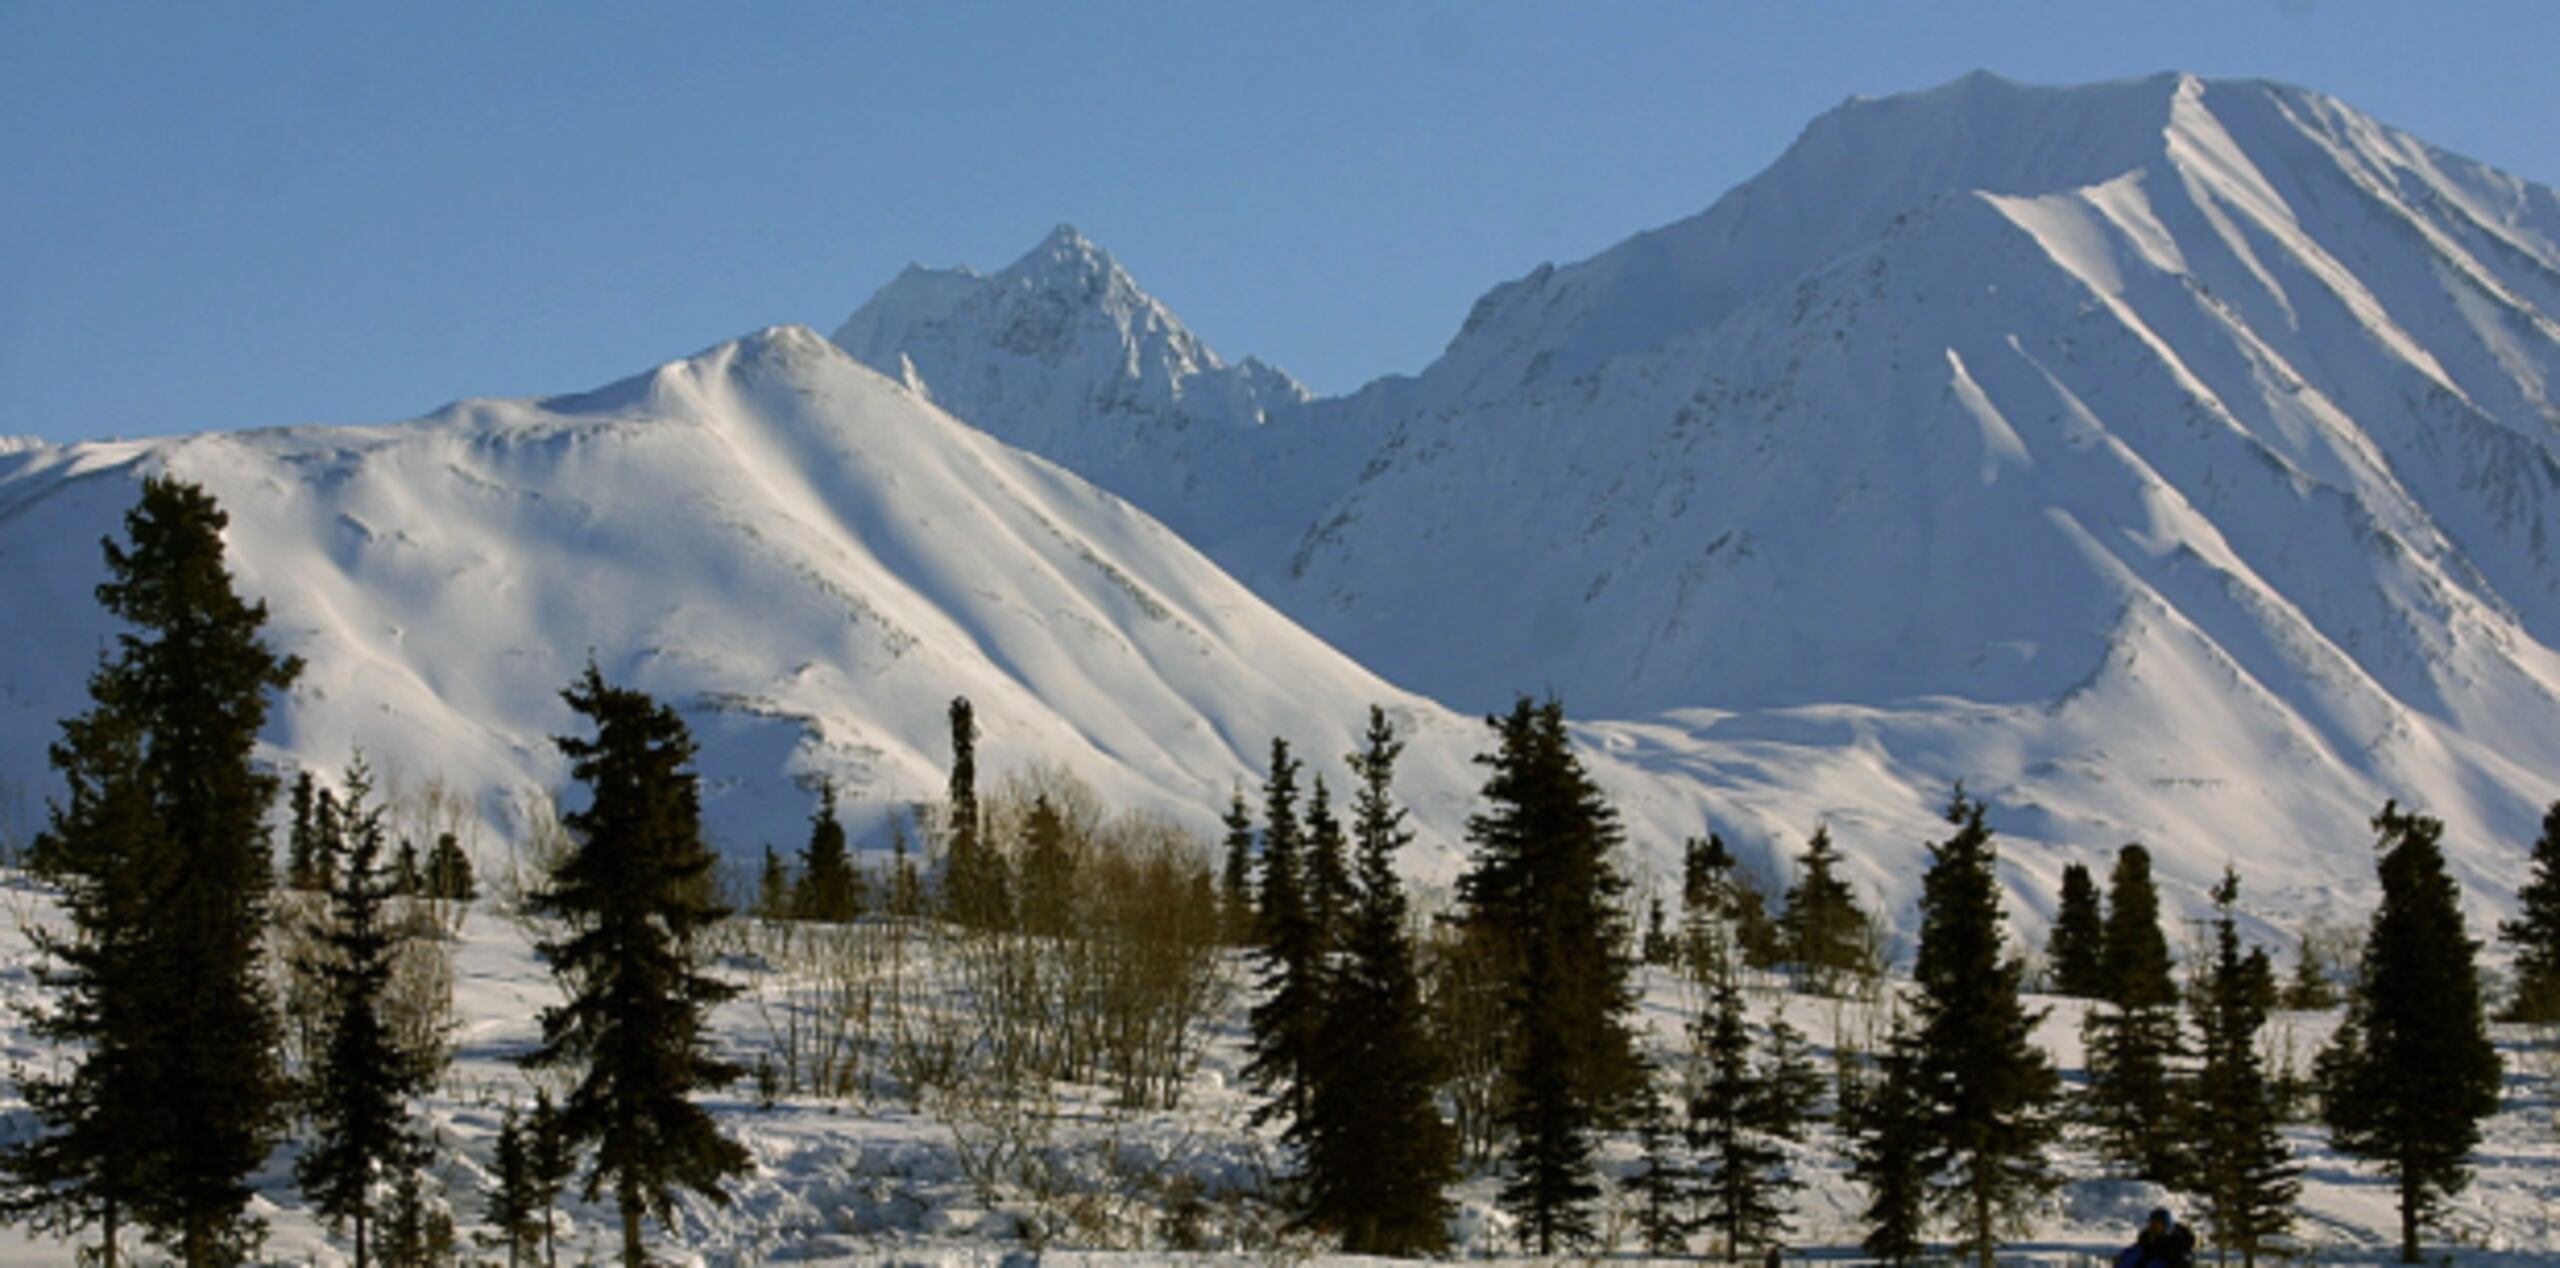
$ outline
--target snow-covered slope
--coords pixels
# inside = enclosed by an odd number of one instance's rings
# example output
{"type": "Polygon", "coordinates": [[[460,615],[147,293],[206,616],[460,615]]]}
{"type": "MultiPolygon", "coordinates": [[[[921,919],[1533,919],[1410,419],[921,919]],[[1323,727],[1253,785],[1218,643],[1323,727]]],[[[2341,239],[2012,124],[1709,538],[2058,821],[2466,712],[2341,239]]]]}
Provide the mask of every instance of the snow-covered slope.
{"type": "Polygon", "coordinates": [[[2483,896],[2508,888],[2538,807],[2560,791],[2560,417],[2560,195],[2418,142],[2312,91],[2173,75],[2073,89],[2033,88],[1978,74],[1923,94],[1851,102],[1815,121],[1781,160],[1695,217],[1493,289],[1433,366],[1222,439],[1236,486],[1124,487],[1289,614],[1390,678],[1465,709],[1497,705],[1515,690],[1559,691],[1580,715],[1648,720],[1603,728],[1633,761],[1701,779],[1732,820],[1793,831],[1882,795],[1874,840],[1910,837],[1911,807],[1958,777],[1995,798],[1995,824],[2049,843],[2095,848],[2149,838],[2192,885],[2238,855],[2316,893],[2319,873],[2363,870],[2361,819],[2394,794],[2447,816],[2483,896]],[[1266,510],[1258,521],[1225,516],[1241,488],[1266,510]]]}
{"type": "Polygon", "coordinates": [[[498,828],[564,775],[547,737],[574,724],[557,694],[592,654],[611,678],[648,689],[686,712],[704,746],[708,823],[732,851],[802,839],[816,777],[837,780],[852,814],[875,825],[893,806],[940,797],[948,758],[946,702],[965,694],[976,704],[986,779],[1042,761],[1082,775],[1113,805],[1157,809],[1209,829],[1234,783],[1260,771],[1272,736],[1287,737],[1335,780],[1373,701],[1417,733],[1408,768],[1418,810],[1442,845],[1459,836],[1481,726],[1395,689],[1295,627],[1147,517],[1052,465],[986,438],[800,328],[775,328],[578,398],[463,402],[417,422],[387,427],[283,430],[35,450],[0,480],[0,770],[35,790],[56,719],[85,706],[82,680],[112,632],[89,592],[102,575],[98,539],[119,530],[140,473],[165,470],[207,484],[233,518],[226,543],[241,588],[270,602],[274,641],[310,664],[266,733],[274,759],[334,771],[360,746],[377,769],[414,786],[432,777],[473,794],[498,828]]]}

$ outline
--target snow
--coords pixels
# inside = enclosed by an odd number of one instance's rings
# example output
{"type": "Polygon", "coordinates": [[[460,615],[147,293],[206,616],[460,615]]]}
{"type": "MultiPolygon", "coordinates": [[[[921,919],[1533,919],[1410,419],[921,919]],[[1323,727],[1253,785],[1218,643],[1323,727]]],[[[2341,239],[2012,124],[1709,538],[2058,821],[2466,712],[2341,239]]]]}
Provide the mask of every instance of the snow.
{"type": "MultiPolygon", "coordinates": [[[[1089,457],[1107,417],[1047,419],[1068,441],[1023,440],[1134,500],[1306,628],[1402,686],[1468,711],[1551,690],[1641,771],[1626,799],[1685,801],[1776,870],[1817,820],[1857,810],[1852,852],[1882,856],[1921,836],[1954,779],[1992,795],[1994,824],[2036,846],[2040,871],[2135,838],[2150,844],[2191,911],[2226,860],[2278,877],[2308,910],[2371,892],[2362,821],[2389,795],[2445,817],[2478,912],[2504,906],[2543,806],[2560,794],[2560,425],[2560,196],[2416,140],[2307,89],[2179,75],[2052,89],[1976,74],[1927,92],[1847,103],[1813,122],[1786,155],[1698,215],[1492,288],[1432,366],[1184,443],[1180,482],[1089,457]],[[1860,719],[1862,751],[1832,753],[1839,718],[1860,719]]],[[[948,351],[965,334],[946,321],[916,336],[1006,394],[1040,396],[1040,368],[948,351]]],[[[857,357],[910,341],[875,322],[857,357]]],[[[1894,867],[1876,868],[1884,898],[1909,897],[1894,867]]]]}
{"type": "Polygon", "coordinates": [[[1480,713],[1553,691],[1583,723],[1587,759],[1626,812],[1638,872],[1661,884],[1687,835],[1719,830],[1773,880],[1817,823],[1830,823],[1872,898],[1907,928],[1915,849],[1959,779],[2013,843],[2013,904],[2032,930],[2058,869],[2142,839],[2183,911],[2235,860],[2284,920],[2353,908],[2373,894],[2365,819],[2390,795],[2440,815],[2476,917],[2507,909],[2540,808],[2560,794],[2560,435],[2548,394],[2560,356],[2560,199],[2294,87],[2173,75],[2061,90],[1976,75],[1922,94],[1844,103],[1767,170],[1694,217],[1492,289],[1433,366],[1324,401],[1257,360],[1222,360],[1099,246],[1065,225],[1002,271],[909,268],[827,339],[778,327],[576,397],[464,401],[414,423],[16,449],[0,461],[0,766],[22,805],[45,794],[42,753],[112,631],[89,594],[135,477],[164,469],[206,482],[232,512],[235,567],[309,671],[263,737],[277,764],[335,770],[359,746],[393,779],[461,790],[497,851],[560,783],[558,691],[586,658],[678,704],[703,738],[712,832],[733,858],[797,837],[819,778],[837,781],[867,846],[942,789],[947,700],[977,703],[988,769],[1072,768],[1114,804],[1161,810],[1202,831],[1279,736],[1322,763],[1348,751],[1372,701],[1410,730],[1419,879],[1447,879],[1479,779],[1480,713]]]}
{"type": "MultiPolygon", "coordinates": [[[[707,1268],[784,1261],[816,1264],[987,1265],[1025,1249],[1015,1234],[1025,1219],[1058,1219],[1064,1228],[1040,1262],[1122,1268],[1161,1264],[1362,1263],[1271,1232],[1273,1213],[1242,1194],[1287,1162],[1269,1132],[1245,1125],[1253,1102],[1241,1083],[1243,997],[1231,1002],[1177,1110],[1137,1112],[1114,1108],[1097,1089],[1060,1088],[1041,1146],[1055,1194],[1007,1186],[991,1204],[973,1183],[956,1144],[979,1125],[910,1098],[889,1078],[852,1097],[783,1096],[767,1109],[746,1086],[702,1097],[722,1128],[753,1154],[752,1172],[727,1186],[728,1205],[682,1196],[676,1232],[650,1223],[653,1253],[707,1268]],[[1155,1200],[1128,1197],[1134,1176],[1188,1174],[1207,1186],[1213,1238],[1260,1227],[1276,1248],[1181,1254],[1160,1249],[1155,1200]]],[[[478,1231],[497,1129],[507,1106],[529,1104],[535,1087],[512,1061],[537,1041],[536,1011],[560,998],[546,968],[530,953],[529,931],[490,900],[467,915],[453,949],[460,1057],[422,1106],[441,1153],[432,1172],[466,1239],[478,1231]]],[[[2559,1250],[2549,1215],[2560,1200],[2560,1130],[2555,1130],[2548,1037],[2500,1029],[2510,1077],[2506,1106],[2486,1124],[2475,1184],[2450,1204],[2429,1248],[2458,1248],[2464,1262],[2532,1264],[2559,1250]]],[[[2395,1190],[2369,1167],[2331,1152],[2317,1128],[2293,1127],[2286,1133],[2306,1170],[2300,1230],[2324,1263],[2384,1263],[2396,1251],[2395,1190]]],[[[2076,1146],[2060,1155],[2069,1183],[2002,1260],[2058,1268],[2112,1252],[2155,1204],[2192,1214],[2188,1200],[2144,1184],[2109,1178],[2076,1146]]],[[[1846,1177],[1837,1135],[1823,1128],[1794,1157],[1808,1184],[1794,1201],[1792,1255],[1853,1256],[1862,1197],[1846,1177]]],[[[0,892],[0,1040],[13,1061],[44,1063],[51,1055],[25,1031],[26,1008],[35,999],[26,930],[57,920],[47,896],[20,883],[0,892]]],[[[1772,978],[1750,993],[1761,1022],[1781,1013],[1807,1036],[1822,1069],[1836,1044],[1873,1045],[1882,1029],[1873,1001],[1789,994],[1772,978]]],[[[271,1224],[270,1261],[332,1265],[350,1262],[344,1241],[332,1242],[291,1186],[289,1146],[259,1172],[255,1203],[271,1224]]],[[[776,1042],[764,1007],[789,1007],[798,979],[745,970],[753,956],[733,947],[724,972],[752,989],[713,1018],[722,1052],[750,1064],[776,1042]]],[[[1464,1182],[1456,1224],[1468,1254],[1509,1263],[1490,1176],[1464,1182]]],[[[570,1196],[557,1236],[566,1262],[614,1253],[619,1229],[610,1203],[581,1203],[570,1196]]],[[[2336,1023],[2335,1013],[2277,1013],[2262,1039],[2270,1058],[2304,1067],[2336,1023]]],[[[1649,969],[1640,1013],[1654,1043],[1668,1052],[1693,1006],[1688,987],[1649,969]]],[[[2048,1014],[2038,1034],[2072,1083],[2080,1079],[2080,1002],[2043,998],[2048,1014]]],[[[69,1265],[72,1251],[0,1229],[0,1265],[69,1265]]],[[[1606,1168],[1631,1166],[1632,1142],[1615,1139],[1602,1151],[1606,1168]]]]}

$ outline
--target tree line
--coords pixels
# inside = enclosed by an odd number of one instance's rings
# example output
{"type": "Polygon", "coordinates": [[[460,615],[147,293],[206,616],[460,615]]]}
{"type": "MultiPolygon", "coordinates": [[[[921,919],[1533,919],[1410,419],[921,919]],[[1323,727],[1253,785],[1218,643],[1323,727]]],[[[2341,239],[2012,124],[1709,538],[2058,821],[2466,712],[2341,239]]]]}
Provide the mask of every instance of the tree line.
{"type": "MultiPolygon", "coordinates": [[[[486,1216],[512,1264],[550,1259],[550,1211],[569,1187],[618,1211],[624,1262],[645,1263],[644,1222],[669,1219],[679,1190],[718,1200],[749,1161],[696,1098],[753,1076],[767,1097],[885,1083],[986,1130],[980,1161],[1024,1165],[1012,1106],[1060,1081],[1109,1085],[1126,1104],[1171,1106],[1198,1061],[1237,952],[1253,974],[1248,1081],[1289,1165],[1271,1196],[1301,1231],[1354,1252],[1412,1256],[1447,1251],[1455,1184],[1488,1169],[1526,1249],[1545,1255],[1594,1245],[1603,1193],[1619,1187],[1649,1249],[1744,1256],[1783,1244],[1798,1145],[1829,1120],[1867,1194],[1865,1249],[1891,1263],[1917,1260],[1936,1231],[1981,1264],[2060,1181],[2053,1152],[2068,1130],[2120,1172],[2195,1194],[2214,1239],[2249,1262],[2284,1245],[2301,1172],[2279,1131],[2288,1099],[2258,1042],[2270,1013],[2329,985],[2312,967],[2281,985],[2265,951],[2242,945],[2236,872],[2215,888],[2211,941],[2178,981],[2145,848],[2120,850],[2103,896],[2086,868],[2066,868],[2044,964],[2054,993],[2086,998],[2087,1086],[2071,1096],[2035,1035],[2026,959],[2009,945],[1987,807],[1957,788],[1928,857],[1909,981],[1886,985],[1882,922],[1862,907],[1819,826],[1777,904],[1712,832],[1685,844],[1677,921],[1655,900],[1638,930],[1620,819],[1574,752],[1560,702],[1523,699],[1497,717],[1453,907],[1423,914],[1395,864],[1413,838],[1393,785],[1402,742],[1379,708],[1349,755],[1347,804],[1277,738],[1257,797],[1232,795],[1220,860],[1171,824],[1106,813],[1067,777],[981,793],[970,703],[951,704],[952,771],[927,861],[898,844],[886,876],[856,866],[826,785],[795,863],[768,849],[741,922],[723,900],[702,828],[693,741],[675,711],[589,666],[561,695],[584,729],[555,741],[586,796],[524,899],[563,991],[523,1064],[559,1075],[567,1093],[506,1111],[486,1216]],[[742,935],[841,957],[832,997],[791,1017],[861,1019],[863,1035],[799,1030],[752,1067],[726,1054],[708,1018],[742,986],[709,970],[715,944],[742,935]],[[1786,1017],[1752,1018],[1745,982],[1757,972],[1818,996],[1874,988],[1892,1021],[1872,1053],[1836,1041],[1829,1080],[1786,1017]],[[1658,1051],[1637,1019],[1645,966],[1679,984],[1691,1007],[1679,1041],[1658,1051]],[[1635,1138],[1633,1167],[1600,1165],[1611,1136],[1635,1138]]],[[[285,1133],[302,1140],[294,1179],[365,1262],[429,1262],[452,1250],[418,1190],[429,1146],[414,1109],[449,1057],[450,966],[433,953],[478,889],[456,834],[395,844],[360,754],[336,787],[295,780],[280,884],[265,823],[284,786],[251,760],[268,703],[302,668],[263,643],[264,606],[240,599],[222,562],[223,513],[198,487],[154,477],[107,554],[99,601],[127,624],[49,756],[65,784],[26,860],[59,894],[65,930],[35,933],[51,1004],[30,1025],[69,1056],[60,1071],[19,1073],[37,1131],[0,1148],[7,1217],[64,1238],[92,1229],[110,1266],[129,1228],[191,1265],[245,1262],[261,1242],[247,1180],[285,1133]]],[[[2365,934],[2336,1040],[2315,1060],[2310,1092],[2337,1147],[2376,1164],[2399,1188],[2404,1258],[2467,1172],[2501,1075],[2438,821],[2390,803],[2373,818],[2383,899],[2365,934]]],[[[2506,940],[2518,949],[2511,1017],[2560,1021],[2560,804],[2552,807],[2506,940]]]]}

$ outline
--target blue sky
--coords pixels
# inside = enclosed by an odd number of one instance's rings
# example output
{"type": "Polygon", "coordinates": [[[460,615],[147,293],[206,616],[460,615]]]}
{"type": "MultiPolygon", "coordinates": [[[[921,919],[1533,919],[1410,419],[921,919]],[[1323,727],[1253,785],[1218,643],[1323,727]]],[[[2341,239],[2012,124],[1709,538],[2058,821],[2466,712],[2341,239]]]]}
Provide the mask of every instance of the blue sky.
{"type": "Polygon", "coordinates": [[[2063,83],[2172,70],[2275,78],[2323,90],[2433,141],[2544,183],[2560,183],[2560,6],[2540,0],[2424,6],[2332,0],[2151,0],[2147,3],[1109,3],[82,5],[0,0],[0,432],[58,439],[412,417],[457,396],[577,391],[777,321],[830,328],[908,261],[1000,268],[1061,221],[1084,228],[1229,359],[1257,353],[1330,393],[1428,362],[1491,284],[1696,211],[1774,158],[1810,118],[1845,98],[1928,87],[1980,66],[2028,82],[2063,83]]]}

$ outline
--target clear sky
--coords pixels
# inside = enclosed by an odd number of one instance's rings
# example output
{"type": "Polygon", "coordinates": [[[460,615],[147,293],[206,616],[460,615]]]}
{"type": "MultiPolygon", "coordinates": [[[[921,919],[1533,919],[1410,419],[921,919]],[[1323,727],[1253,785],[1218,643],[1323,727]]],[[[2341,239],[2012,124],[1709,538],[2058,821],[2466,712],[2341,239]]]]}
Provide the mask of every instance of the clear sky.
{"type": "Polygon", "coordinates": [[[2560,183],[2560,2],[2153,0],[2137,3],[1376,2],[538,4],[81,4],[0,0],[0,432],[58,439],[413,417],[457,396],[578,391],[779,321],[830,329],[908,261],[1001,268],[1059,222],[1077,223],[1230,360],[1257,353],[1327,393],[1426,364],[1491,284],[1697,211],[1775,158],[1810,118],[1845,98],[1925,88],[1980,66],[2029,83],[2067,83],[2169,70],[2273,78],[2323,90],[2430,140],[2544,183],[2560,183]]]}

